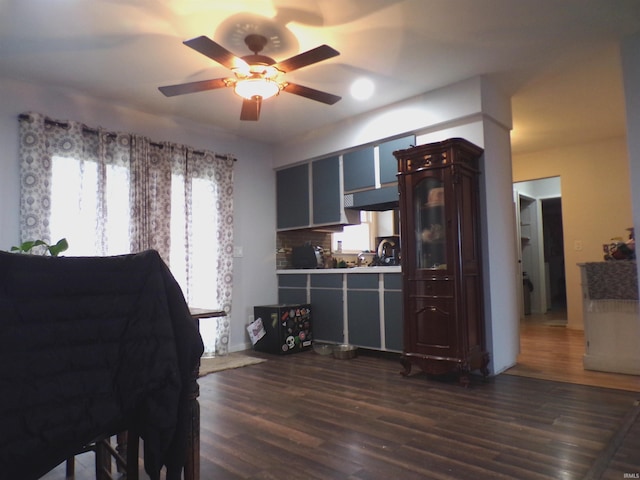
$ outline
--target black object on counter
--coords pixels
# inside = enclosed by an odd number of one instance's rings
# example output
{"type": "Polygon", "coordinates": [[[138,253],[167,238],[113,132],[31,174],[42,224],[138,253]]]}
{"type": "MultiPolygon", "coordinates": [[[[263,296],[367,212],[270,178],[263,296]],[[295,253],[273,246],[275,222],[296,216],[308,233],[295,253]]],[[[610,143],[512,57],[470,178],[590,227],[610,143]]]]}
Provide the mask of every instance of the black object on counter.
{"type": "Polygon", "coordinates": [[[309,244],[304,244],[306,245],[293,247],[292,252],[292,263],[294,268],[324,268],[323,249],[320,247],[315,247],[309,244]]]}

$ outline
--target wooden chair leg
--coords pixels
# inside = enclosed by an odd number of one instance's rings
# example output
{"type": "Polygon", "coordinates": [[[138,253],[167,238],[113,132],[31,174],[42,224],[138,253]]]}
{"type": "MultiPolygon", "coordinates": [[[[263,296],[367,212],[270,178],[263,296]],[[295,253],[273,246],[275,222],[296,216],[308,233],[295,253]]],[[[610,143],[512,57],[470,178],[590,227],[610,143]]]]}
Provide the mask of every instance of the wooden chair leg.
{"type": "Polygon", "coordinates": [[[111,454],[110,454],[106,444],[110,442],[110,438],[106,438],[105,440],[99,441],[95,444],[95,458],[96,480],[111,480],[111,454]]]}
{"type": "Polygon", "coordinates": [[[199,395],[199,385],[197,381],[199,374],[200,365],[198,361],[198,364],[192,373],[190,386],[187,398],[189,411],[188,415],[189,419],[188,434],[185,456],[184,477],[185,480],[200,480],[200,407],[198,399],[199,395]]]}
{"type": "MultiPolygon", "coordinates": [[[[117,474],[124,474],[124,478],[128,480],[139,480],[138,468],[139,438],[137,434],[125,431],[116,434],[117,442],[115,449],[111,442],[111,437],[108,437],[86,446],[83,450],[77,453],[77,455],[91,451],[95,452],[95,474],[97,480],[113,480],[112,471],[112,464],[114,459],[115,461],[117,474]]],[[[74,478],[75,472],[75,456],[67,458],[66,465],[66,478],[74,478]]]]}
{"type": "Polygon", "coordinates": [[[117,472],[122,473],[126,473],[128,463],[127,465],[126,460],[127,462],[126,454],[128,446],[128,431],[124,431],[116,434],[116,452],[120,458],[124,459],[125,463],[124,464],[119,461],[116,462],[116,466],[117,472]]]}
{"type": "MultiPolygon", "coordinates": [[[[185,447],[184,468],[183,467],[184,480],[200,480],[200,406],[198,401],[199,393],[199,386],[197,382],[199,371],[199,363],[193,372],[186,398],[188,409],[186,421],[188,421],[187,440],[185,447]]],[[[182,473],[178,470],[167,470],[166,480],[178,480],[182,478],[182,473]]]]}
{"type": "Polygon", "coordinates": [[[190,410],[190,424],[186,449],[186,460],[184,470],[184,476],[185,480],[200,480],[200,407],[197,398],[193,398],[191,401],[190,410]]]}
{"type": "Polygon", "coordinates": [[[75,473],[75,456],[74,456],[67,458],[66,465],[66,477],[74,477],[75,473]]]}
{"type": "Polygon", "coordinates": [[[126,454],[127,472],[126,470],[127,480],[139,480],[139,469],[138,465],[139,453],[139,435],[134,431],[130,430],[127,433],[128,437],[127,439],[126,454]]]}

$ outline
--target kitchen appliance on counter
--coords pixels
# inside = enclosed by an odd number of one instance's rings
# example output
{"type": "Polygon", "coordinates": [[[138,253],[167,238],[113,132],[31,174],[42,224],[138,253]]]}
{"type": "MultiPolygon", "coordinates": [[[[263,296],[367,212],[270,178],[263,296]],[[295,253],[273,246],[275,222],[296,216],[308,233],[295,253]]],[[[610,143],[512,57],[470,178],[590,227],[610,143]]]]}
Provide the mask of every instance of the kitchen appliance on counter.
{"type": "Polygon", "coordinates": [[[401,257],[400,238],[397,234],[392,236],[380,237],[376,237],[376,241],[378,245],[377,250],[377,261],[379,265],[400,265],[401,257]]]}
{"type": "Polygon", "coordinates": [[[377,258],[377,254],[375,252],[363,251],[358,254],[357,261],[357,266],[375,266],[375,259],[377,258]]]}
{"type": "Polygon", "coordinates": [[[294,304],[286,305],[276,305],[254,306],[254,316],[256,320],[261,319],[266,334],[254,344],[254,350],[274,354],[289,354],[304,351],[312,348],[312,329],[311,306],[307,304],[294,304]]]}
{"type": "Polygon", "coordinates": [[[304,268],[324,268],[324,249],[319,246],[313,246],[307,243],[306,245],[292,247],[292,266],[297,269],[304,268]]]}

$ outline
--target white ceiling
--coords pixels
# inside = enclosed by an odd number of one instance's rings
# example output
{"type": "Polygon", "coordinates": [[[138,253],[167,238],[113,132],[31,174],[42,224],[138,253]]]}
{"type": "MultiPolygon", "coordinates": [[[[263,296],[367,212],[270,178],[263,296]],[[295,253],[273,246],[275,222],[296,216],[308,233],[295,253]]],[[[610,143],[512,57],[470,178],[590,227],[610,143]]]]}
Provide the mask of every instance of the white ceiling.
{"type": "Polygon", "coordinates": [[[621,37],[640,31],[640,0],[237,0],[231,1],[175,0],[0,0],[0,76],[68,88],[156,114],[186,117],[248,138],[270,142],[286,141],[289,137],[477,75],[487,75],[513,98],[514,131],[512,135],[514,154],[553,146],[625,135],[624,106],[618,43],[621,37]],[[185,40],[205,34],[239,56],[249,54],[242,40],[247,30],[278,37],[279,45],[269,44],[262,53],[278,61],[325,43],[340,51],[342,55],[289,73],[287,80],[344,97],[332,107],[285,92],[264,102],[259,122],[239,121],[241,101],[229,88],[169,98],[157,91],[158,86],[229,76],[230,71],[181,43],[185,40]],[[376,82],[376,95],[369,101],[355,101],[348,92],[351,81],[365,75],[376,82]]]}

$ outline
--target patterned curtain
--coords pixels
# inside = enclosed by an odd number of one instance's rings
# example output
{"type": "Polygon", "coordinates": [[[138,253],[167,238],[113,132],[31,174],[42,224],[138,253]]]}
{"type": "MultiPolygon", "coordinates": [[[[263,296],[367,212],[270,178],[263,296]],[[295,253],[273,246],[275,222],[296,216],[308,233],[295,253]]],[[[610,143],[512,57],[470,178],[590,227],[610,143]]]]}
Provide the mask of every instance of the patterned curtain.
{"type": "Polygon", "coordinates": [[[19,116],[21,184],[21,241],[40,239],[53,244],[64,236],[69,240],[71,255],[112,255],[154,249],[159,252],[180,284],[190,305],[224,310],[228,314],[213,325],[201,321],[201,330],[207,355],[228,353],[232,282],[233,220],[233,157],[206,151],[197,151],[183,145],[153,142],[145,137],[124,133],[107,132],[100,128],[94,129],[73,121],[55,121],[35,112],[19,116]]]}

